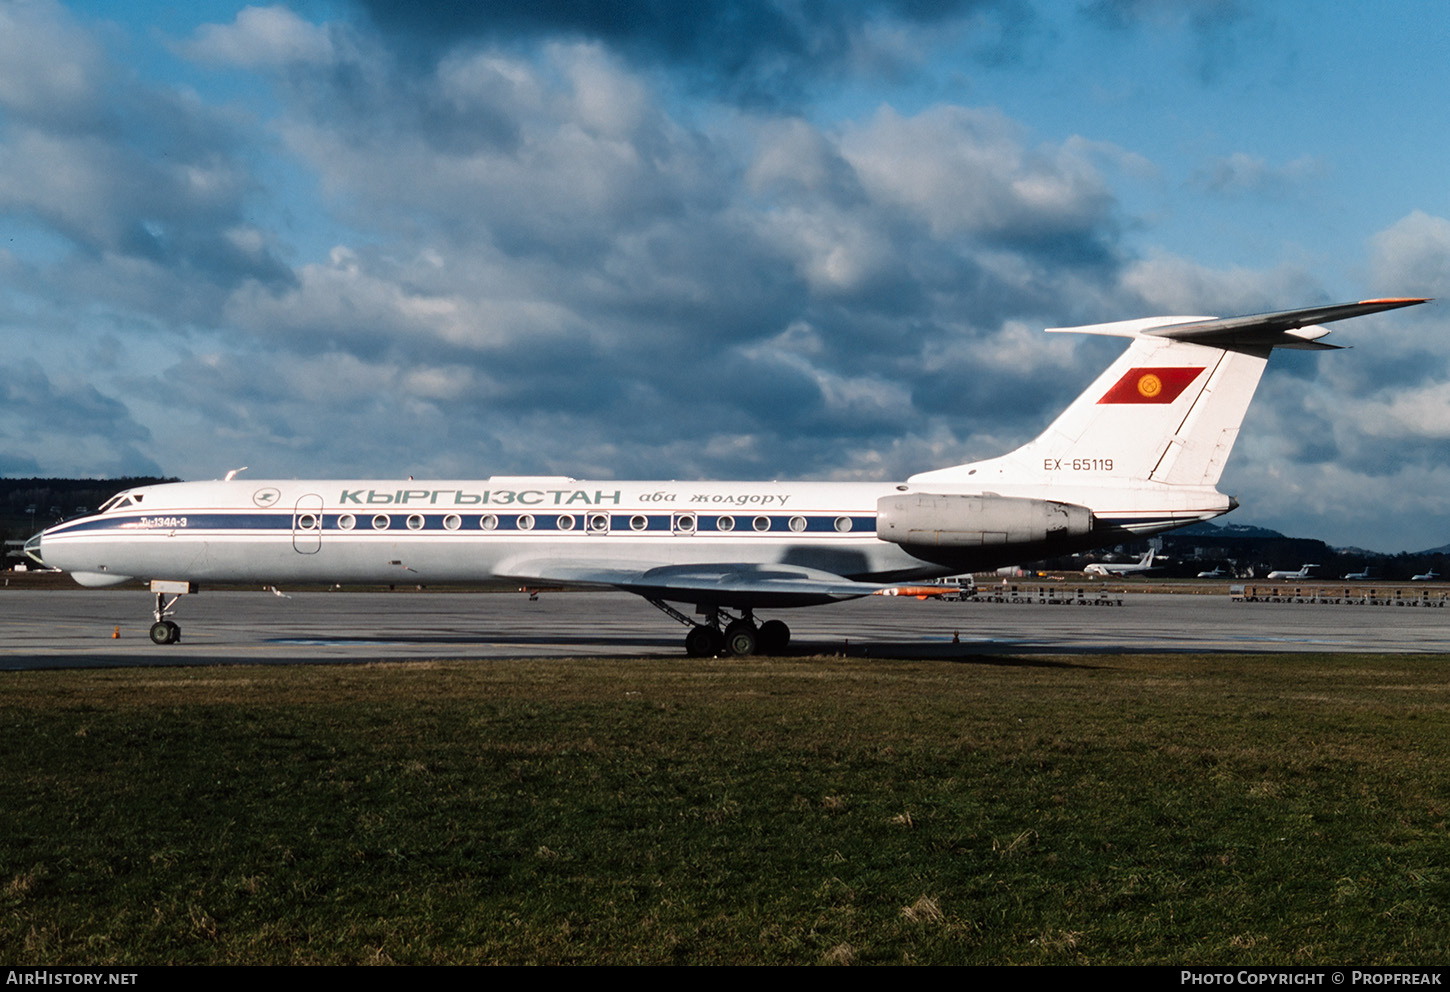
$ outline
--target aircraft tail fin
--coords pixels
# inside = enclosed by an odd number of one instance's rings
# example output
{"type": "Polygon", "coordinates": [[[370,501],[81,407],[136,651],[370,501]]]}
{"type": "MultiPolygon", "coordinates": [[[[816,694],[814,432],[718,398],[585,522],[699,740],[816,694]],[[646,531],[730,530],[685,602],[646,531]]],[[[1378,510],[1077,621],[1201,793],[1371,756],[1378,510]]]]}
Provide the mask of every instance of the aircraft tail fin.
{"type": "Polygon", "coordinates": [[[912,483],[979,484],[989,489],[993,484],[1128,485],[1212,487],[1218,482],[1273,347],[1324,349],[1337,347],[1317,341],[1329,331],[1318,324],[1425,302],[1420,299],[1383,299],[1233,318],[1161,317],[1049,330],[1131,337],[1127,350],[1036,439],[1000,458],[922,473],[908,479],[912,483]]]}

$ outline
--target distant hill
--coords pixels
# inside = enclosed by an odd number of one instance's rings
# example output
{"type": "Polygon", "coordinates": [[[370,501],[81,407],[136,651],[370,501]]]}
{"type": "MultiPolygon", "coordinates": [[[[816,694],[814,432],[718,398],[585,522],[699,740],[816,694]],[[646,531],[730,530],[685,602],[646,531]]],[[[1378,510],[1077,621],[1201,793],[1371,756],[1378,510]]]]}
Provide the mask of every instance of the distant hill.
{"type": "MultiPolygon", "coordinates": [[[[1296,569],[1306,562],[1319,564],[1315,579],[1335,581],[1347,574],[1369,570],[1375,581],[1398,582],[1431,570],[1450,576],[1450,546],[1413,554],[1387,554],[1355,548],[1334,549],[1318,539],[1289,537],[1268,528],[1231,524],[1198,523],[1154,538],[1161,546],[1163,564],[1158,574],[1164,577],[1193,577],[1200,569],[1227,568],[1237,578],[1264,577],[1273,569],[1296,569]]],[[[1142,554],[1150,546],[1147,538],[1122,545],[1121,552],[1130,555],[1142,554]]],[[[1082,558],[1054,560],[1055,567],[1082,568],[1082,558]]]]}
{"type": "Polygon", "coordinates": [[[1284,539],[1287,537],[1279,532],[1265,528],[1247,525],[1230,524],[1219,525],[1208,522],[1201,522],[1178,530],[1172,533],[1181,536],[1196,536],[1226,538],[1253,538],[1284,539]]]}
{"type": "MultiPolygon", "coordinates": [[[[1206,522],[1202,522],[1171,532],[1172,537],[1196,537],[1220,539],[1305,540],[1313,539],[1291,539],[1279,532],[1266,528],[1228,523],[1222,525],[1206,522]]],[[[1339,559],[1362,559],[1369,560],[1393,558],[1416,559],[1450,555],[1450,543],[1421,551],[1393,554],[1351,546],[1331,548],[1333,555],[1339,559]]]]}

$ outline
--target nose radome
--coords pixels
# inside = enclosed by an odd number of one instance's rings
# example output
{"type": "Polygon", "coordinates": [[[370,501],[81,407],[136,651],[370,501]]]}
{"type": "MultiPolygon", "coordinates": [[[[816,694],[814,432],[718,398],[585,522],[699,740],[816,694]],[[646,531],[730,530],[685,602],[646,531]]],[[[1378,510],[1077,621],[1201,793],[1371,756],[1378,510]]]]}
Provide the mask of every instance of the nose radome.
{"type": "Polygon", "coordinates": [[[41,555],[41,543],[44,532],[39,532],[27,540],[23,547],[24,552],[31,558],[38,563],[43,565],[45,564],[41,555]]]}

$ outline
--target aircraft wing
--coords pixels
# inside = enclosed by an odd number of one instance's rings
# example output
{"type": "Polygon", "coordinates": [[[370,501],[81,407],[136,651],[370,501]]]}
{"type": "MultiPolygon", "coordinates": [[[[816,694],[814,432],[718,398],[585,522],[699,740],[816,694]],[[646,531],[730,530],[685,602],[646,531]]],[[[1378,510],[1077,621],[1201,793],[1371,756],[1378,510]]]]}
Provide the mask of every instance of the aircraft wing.
{"type": "Polygon", "coordinates": [[[807,606],[870,595],[886,585],[858,582],[827,571],[786,564],[707,563],[703,564],[658,564],[638,563],[622,566],[617,562],[545,558],[510,563],[499,570],[501,574],[524,581],[611,586],[649,598],[735,608],[807,606]]]}

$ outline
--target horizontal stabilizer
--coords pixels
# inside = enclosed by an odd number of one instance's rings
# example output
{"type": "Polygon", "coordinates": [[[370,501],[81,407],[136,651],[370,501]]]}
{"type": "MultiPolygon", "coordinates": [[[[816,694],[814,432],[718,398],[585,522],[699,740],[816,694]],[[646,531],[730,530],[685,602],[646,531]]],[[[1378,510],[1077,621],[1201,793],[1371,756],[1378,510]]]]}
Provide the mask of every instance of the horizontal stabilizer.
{"type": "Polygon", "coordinates": [[[1315,340],[1328,333],[1322,324],[1428,302],[1422,298],[1389,298],[1225,318],[1196,317],[1188,316],[1146,318],[1077,327],[1049,328],[1049,332],[1098,334],[1131,337],[1158,337],[1221,348],[1270,348],[1277,347],[1306,350],[1331,350],[1340,346],[1319,343],[1315,340]]]}
{"type": "Polygon", "coordinates": [[[1419,297],[1369,300],[1352,303],[1185,323],[1146,332],[1153,335],[1221,347],[1237,345],[1264,345],[1297,348],[1333,348],[1338,346],[1313,344],[1313,340],[1328,332],[1316,327],[1321,324],[1427,302],[1419,297]],[[1296,330],[1310,333],[1295,334],[1296,330]]]}

